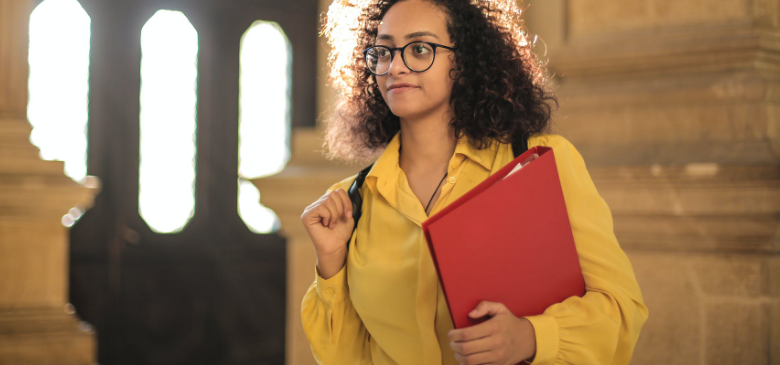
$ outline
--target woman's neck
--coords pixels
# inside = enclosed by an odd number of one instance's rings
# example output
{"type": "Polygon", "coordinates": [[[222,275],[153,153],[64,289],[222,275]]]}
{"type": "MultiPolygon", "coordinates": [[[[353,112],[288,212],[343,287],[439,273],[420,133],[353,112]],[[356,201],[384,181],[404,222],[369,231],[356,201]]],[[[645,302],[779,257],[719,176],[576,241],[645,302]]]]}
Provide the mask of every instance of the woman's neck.
{"type": "Polygon", "coordinates": [[[448,163],[454,153],[457,141],[449,125],[449,118],[443,117],[438,120],[401,120],[400,137],[401,149],[399,164],[406,174],[427,174],[431,173],[442,174],[446,172],[448,163]]]}

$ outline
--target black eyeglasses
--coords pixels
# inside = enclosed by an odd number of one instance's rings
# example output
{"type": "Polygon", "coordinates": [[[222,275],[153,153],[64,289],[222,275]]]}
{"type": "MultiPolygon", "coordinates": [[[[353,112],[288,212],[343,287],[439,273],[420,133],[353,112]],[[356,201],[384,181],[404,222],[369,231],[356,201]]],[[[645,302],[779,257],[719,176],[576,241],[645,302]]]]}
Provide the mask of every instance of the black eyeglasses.
{"type": "Polygon", "coordinates": [[[397,50],[401,50],[401,56],[404,63],[408,69],[414,72],[423,72],[429,69],[433,65],[437,48],[443,48],[453,51],[455,48],[431,42],[415,41],[404,46],[395,48],[378,45],[367,48],[364,52],[366,63],[369,69],[374,75],[381,76],[388,73],[397,50]]]}

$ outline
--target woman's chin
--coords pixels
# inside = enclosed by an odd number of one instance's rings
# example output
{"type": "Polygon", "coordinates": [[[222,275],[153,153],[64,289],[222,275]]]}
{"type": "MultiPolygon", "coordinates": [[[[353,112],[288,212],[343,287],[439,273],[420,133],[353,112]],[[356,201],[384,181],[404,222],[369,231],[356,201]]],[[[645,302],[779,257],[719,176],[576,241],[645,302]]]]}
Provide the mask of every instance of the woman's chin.
{"type": "Polygon", "coordinates": [[[405,119],[414,118],[423,114],[424,114],[424,109],[420,108],[415,108],[407,106],[395,105],[389,105],[389,106],[392,113],[396,116],[400,118],[405,119]]]}

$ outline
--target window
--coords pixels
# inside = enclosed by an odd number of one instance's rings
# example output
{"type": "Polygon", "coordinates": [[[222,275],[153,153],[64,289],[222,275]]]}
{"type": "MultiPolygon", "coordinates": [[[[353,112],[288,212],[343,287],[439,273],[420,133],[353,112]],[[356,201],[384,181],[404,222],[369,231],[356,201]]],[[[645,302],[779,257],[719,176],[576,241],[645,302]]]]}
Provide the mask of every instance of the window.
{"type": "Polygon", "coordinates": [[[31,13],[29,35],[29,96],[27,112],[29,121],[33,128],[30,138],[31,142],[40,149],[40,155],[43,159],[64,161],[65,174],[80,183],[85,182],[86,172],[89,72],[90,26],[91,20],[77,0],[45,0],[31,13]]]}
{"type": "MultiPolygon", "coordinates": [[[[197,77],[198,34],[182,11],[158,10],[141,29],[141,77],[139,122],[140,126],[138,212],[152,230],[159,233],[173,233],[181,231],[195,214],[197,77]]],[[[30,63],[28,116],[33,127],[31,141],[40,148],[41,158],[65,161],[65,174],[84,184],[86,176],[90,42],[90,19],[77,0],[45,0],[32,13],[30,23],[30,63]]],[[[282,170],[290,159],[292,79],[292,47],[285,33],[276,22],[257,20],[247,29],[240,41],[238,180],[237,211],[247,227],[255,233],[270,233],[278,230],[280,223],[274,212],[259,203],[260,193],[249,179],[275,174],[282,170]]],[[[70,227],[77,217],[68,221],[70,227]]]]}
{"type": "Polygon", "coordinates": [[[239,167],[238,212],[244,222],[250,230],[256,233],[268,233],[279,229],[279,220],[272,211],[259,204],[260,194],[254,185],[246,179],[270,175],[281,171],[289,160],[291,120],[290,115],[292,54],[290,43],[278,23],[263,21],[255,21],[241,38],[240,52],[239,115],[239,167]]]}
{"type": "Polygon", "coordinates": [[[143,27],[141,33],[140,143],[139,172],[139,213],[151,228],[158,233],[171,233],[181,231],[194,214],[195,200],[195,184],[197,77],[198,34],[185,15],[178,11],[158,10],[143,27]]]}

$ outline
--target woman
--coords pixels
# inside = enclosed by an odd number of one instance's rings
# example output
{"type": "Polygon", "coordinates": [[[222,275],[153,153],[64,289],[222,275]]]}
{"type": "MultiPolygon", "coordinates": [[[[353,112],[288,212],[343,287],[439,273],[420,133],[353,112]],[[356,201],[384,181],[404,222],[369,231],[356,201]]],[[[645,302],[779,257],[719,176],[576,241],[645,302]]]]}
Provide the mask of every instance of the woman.
{"type": "Polygon", "coordinates": [[[321,198],[307,207],[301,217],[316,251],[315,280],[302,300],[302,323],[316,360],[324,364],[514,364],[524,361],[534,364],[628,364],[648,312],[630,263],[613,234],[611,212],[596,190],[577,150],[563,137],[549,133],[552,96],[543,88],[543,71],[525,39],[515,2],[490,0],[409,0],[397,1],[337,0],[330,8],[324,29],[334,47],[331,56],[331,80],[341,93],[342,101],[329,124],[326,144],[331,156],[353,161],[381,152],[362,186],[362,217],[353,235],[352,203],[346,192],[355,175],[333,184],[321,198]],[[455,330],[420,226],[424,220],[458,198],[513,159],[511,145],[528,133],[528,146],[548,146],[553,148],[587,291],[583,297],[572,297],[549,307],[543,314],[517,318],[501,303],[481,302],[470,315],[475,319],[489,315],[490,319],[472,327],[455,330]]]}

